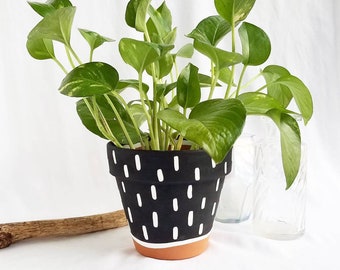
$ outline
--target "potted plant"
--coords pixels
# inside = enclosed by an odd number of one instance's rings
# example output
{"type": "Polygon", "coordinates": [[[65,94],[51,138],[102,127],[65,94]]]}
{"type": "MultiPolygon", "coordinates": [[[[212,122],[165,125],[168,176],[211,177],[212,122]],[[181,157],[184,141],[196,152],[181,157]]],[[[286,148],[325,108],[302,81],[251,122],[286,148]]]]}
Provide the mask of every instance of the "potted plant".
{"type": "Polygon", "coordinates": [[[267,116],[275,122],[281,134],[282,160],[288,189],[291,185],[298,171],[301,152],[301,137],[298,124],[293,116],[300,115],[306,124],[311,118],[313,109],[311,95],[304,83],[283,67],[276,65],[268,65],[253,79],[244,83],[246,69],[264,64],[270,55],[271,47],[269,38],[261,28],[244,21],[254,5],[256,0],[214,0],[217,14],[205,18],[187,35],[188,43],[179,49],[175,48],[176,30],[172,24],[172,15],[165,2],[158,7],[154,7],[151,0],[129,0],[125,14],[126,23],[140,33],[140,40],[124,37],[119,40],[118,47],[121,58],[136,71],[135,78],[121,79],[116,69],[108,63],[93,61],[93,53],[101,44],[113,41],[91,30],[78,29],[89,46],[89,60],[81,60],[71,42],[72,24],[76,9],[69,0],[50,0],[45,3],[29,2],[30,6],[43,18],[28,35],[27,50],[34,59],[50,59],[57,63],[66,74],[58,90],[63,94],[77,99],[77,112],[83,124],[93,133],[110,141],[106,146],[111,172],[116,178],[126,215],[128,219],[135,246],[142,255],[165,259],[181,259],[197,255],[205,250],[225,177],[231,170],[231,150],[235,141],[241,134],[247,115],[267,116]],[[192,60],[193,53],[198,53],[211,62],[210,74],[202,74],[192,60]],[[72,69],[68,70],[55,54],[54,47],[56,41],[62,43],[72,69]],[[123,97],[125,91],[137,91],[139,100],[130,100],[123,97]],[[260,77],[264,77],[264,85],[254,90],[248,86],[260,77]],[[231,35],[230,48],[219,48],[219,41],[231,35]],[[187,58],[187,64],[179,68],[177,58],[187,58]],[[238,33],[243,48],[237,48],[236,37],[238,33]],[[288,108],[292,101],[296,104],[297,112],[288,108]]]}

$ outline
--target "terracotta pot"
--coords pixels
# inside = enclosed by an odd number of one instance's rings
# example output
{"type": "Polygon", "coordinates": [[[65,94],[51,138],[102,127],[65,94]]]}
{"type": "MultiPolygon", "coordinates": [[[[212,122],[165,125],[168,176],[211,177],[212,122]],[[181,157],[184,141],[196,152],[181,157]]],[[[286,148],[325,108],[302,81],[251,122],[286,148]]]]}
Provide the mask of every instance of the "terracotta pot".
{"type": "Polygon", "coordinates": [[[192,151],[188,150],[176,151],[156,151],[134,150],[115,147],[110,141],[107,146],[108,159],[111,173],[116,179],[125,213],[128,219],[131,233],[136,250],[145,256],[160,259],[183,259],[197,256],[207,248],[209,235],[212,228],[219,201],[220,193],[223,186],[225,176],[231,171],[231,151],[222,163],[216,165],[204,151],[192,151]]]}

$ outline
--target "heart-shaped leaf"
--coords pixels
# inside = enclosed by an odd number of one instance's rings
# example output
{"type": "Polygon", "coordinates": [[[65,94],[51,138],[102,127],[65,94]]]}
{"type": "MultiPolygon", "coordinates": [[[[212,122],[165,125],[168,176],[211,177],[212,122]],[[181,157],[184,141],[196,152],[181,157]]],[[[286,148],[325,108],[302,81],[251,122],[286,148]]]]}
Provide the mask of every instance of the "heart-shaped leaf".
{"type": "Polygon", "coordinates": [[[202,148],[218,163],[222,161],[227,153],[229,152],[236,139],[240,136],[243,128],[246,116],[246,110],[240,101],[236,99],[230,99],[226,100],[222,99],[213,99],[199,103],[196,107],[194,107],[188,119],[178,111],[170,110],[165,110],[158,113],[158,118],[165,122],[174,129],[178,131],[182,136],[198,145],[202,148]]]}
{"type": "Polygon", "coordinates": [[[70,44],[71,32],[72,25],[76,9],[76,8],[72,6],[58,9],[46,15],[32,30],[28,35],[28,39],[48,39],[58,41],[68,45],[70,44]]]}
{"type": "Polygon", "coordinates": [[[278,110],[272,110],[268,111],[266,115],[270,117],[275,123],[278,127],[280,131],[281,149],[282,159],[284,171],[286,179],[286,189],[288,189],[293,183],[298,173],[300,165],[301,153],[301,139],[300,130],[298,124],[294,118],[289,115],[278,110]]]}
{"type": "Polygon", "coordinates": [[[201,94],[200,83],[198,73],[198,68],[192,64],[188,64],[182,71],[179,76],[177,82],[177,94],[178,104],[184,108],[189,108],[193,107],[197,104],[198,104],[201,98],[201,94]]]}
{"type": "Polygon", "coordinates": [[[268,94],[278,100],[285,108],[289,105],[291,101],[293,96],[289,89],[289,88],[284,85],[280,84],[270,84],[273,82],[282,77],[285,77],[291,75],[289,71],[285,68],[281,66],[275,65],[268,65],[262,72],[262,74],[265,79],[268,86],[267,87],[268,94]]]}
{"type": "Polygon", "coordinates": [[[119,43],[119,49],[121,56],[126,63],[130,65],[140,74],[146,69],[146,67],[155,61],[159,58],[161,54],[160,50],[158,46],[152,43],[137,40],[128,38],[122,38],[119,43]]]}
{"type": "Polygon", "coordinates": [[[293,96],[295,101],[304,120],[304,122],[306,125],[312,116],[313,112],[313,100],[308,88],[306,86],[300,79],[292,75],[290,75],[285,77],[280,78],[273,83],[275,85],[281,85],[287,87],[290,91],[293,96]]]}
{"type": "Polygon", "coordinates": [[[231,31],[231,27],[229,23],[221,17],[217,15],[213,16],[211,16],[206,18],[199,23],[193,31],[189,34],[187,36],[194,39],[195,40],[203,43],[207,43],[213,46],[216,46],[221,39],[229,32],[231,31]]]}
{"type": "Polygon", "coordinates": [[[263,64],[267,60],[270,55],[271,49],[271,45],[270,40],[266,33],[260,28],[252,24],[245,22],[244,21],[239,29],[239,33],[242,45],[242,53],[244,58],[243,63],[245,65],[255,66],[263,64]]]}
{"type": "Polygon", "coordinates": [[[63,80],[59,89],[62,94],[73,97],[85,97],[104,94],[112,91],[116,88],[119,78],[118,72],[111,66],[105,63],[99,62],[92,62],[84,64],[77,67],[70,72],[66,76],[63,80]]]}
{"type": "Polygon", "coordinates": [[[216,10],[224,19],[232,25],[234,23],[232,22],[237,23],[237,22],[242,21],[247,17],[254,5],[256,0],[214,0],[216,10]]]}

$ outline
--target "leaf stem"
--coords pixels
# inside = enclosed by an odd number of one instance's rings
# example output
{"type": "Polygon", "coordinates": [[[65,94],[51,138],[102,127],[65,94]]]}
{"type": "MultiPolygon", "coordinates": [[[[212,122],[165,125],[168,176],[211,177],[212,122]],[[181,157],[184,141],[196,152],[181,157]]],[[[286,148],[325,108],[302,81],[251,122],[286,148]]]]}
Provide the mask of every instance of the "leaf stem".
{"type": "Polygon", "coordinates": [[[131,120],[136,132],[138,135],[143,148],[144,148],[144,141],[139,128],[138,124],[137,124],[135,119],[131,112],[131,111],[128,105],[122,97],[114,91],[112,91],[111,94],[119,100],[123,105],[126,111],[126,112],[131,120]]]}
{"type": "MultiPolygon", "coordinates": [[[[105,130],[105,128],[102,123],[101,123],[97,112],[92,107],[87,98],[85,98],[83,99],[86,105],[90,112],[96,123],[98,128],[103,135],[108,139],[112,141],[117,147],[123,147],[112,133],[110,129],[109,130],[105,130]]],[[[104,123],[104,124],[107,128],[108,126],[107,122],[106,124],[104,123]]],[[[101,119],[104,120],[106,123],[106,120],[105,119],[101,119]]]]}
{"type": "Polygon", "coordinates": [[[134,145],[129,134],[123,121],[118,111],[107,94],[104,94],[104,96],[111,108],[116,116],[117,120],[119,123],[120,127],[121,127],[124,134],[126,138],[130,148],[133,149],[134,149],[134,145]]]}
{"type": "Polygon", "coordinates": [[[62,70],[66,75],[68,72],[67,70],[62,64],[56,57],[51,58],[55,61],[55,62],[62,70]]]}
{"type": "Polygon", "coordinates": [[[245,72],[248,66],[246,65],[244,65],[242,70],[240,76],[238,84],[236,91],[235,98],[237,98],[239,94],[240,90],[240,88],[243,78],[245,74],[245,72]]]}
{"type": "MultiPolygon", "coordinates": [[[[227,89],[224,98],[227,99],[229,98],[230,92],[233,84],[235,73],[235,64],[233,64],[231,70],[231,74],[227,89]]],[[[235,24],[233,16],[232,17],[231,33],[232,37],[232,52],[235,53],[236,51],[235,34],[235,24]]]]}

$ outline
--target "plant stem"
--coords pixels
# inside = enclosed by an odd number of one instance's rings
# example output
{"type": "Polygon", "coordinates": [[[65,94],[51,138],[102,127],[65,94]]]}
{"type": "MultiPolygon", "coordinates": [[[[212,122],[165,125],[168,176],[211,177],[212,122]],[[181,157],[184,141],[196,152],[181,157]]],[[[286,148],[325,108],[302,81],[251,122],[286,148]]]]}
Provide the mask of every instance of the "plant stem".
{"type": "Polygon", "coordinates": [[[252,78],[245,84],[241,87],[240,86],[240,90],[244,89],[246,88],[259,78],[261,75],[262,77],[262,72],[261,72],[252,78]]]}
{"type": "Polygon", "coordinates": [[[219,70],[217,69],[215,70],[212,60],[211,62],[211,74],[212,79],[211,83],[210,92],[208,98],[209,99],[211,99],[213,97],[215,88],[216,88],[216,86],[219,76],[219,70]]]}
{"type": "Polygon", "coordinates": [[[144,148],[144,141],[142,136],[140,132],[139,126],[137,124],[133,115],[132,114],[130,109],[128,105],[122,97],[114,91],[110,93],[120,101],[123,105],[126,111],[126,112],[130,118],[137,134],[138,134],[139,138],[143,148],[144,148]]]}
{"type": "Polygon", "coordinates": [[[57,65],[61,68],[64,73],[66,74],[69,72],[67,70],[57,58],[53,57],[53,59],[57,65]]]}
{"type": "Polygon", "coordinates": [[[82,64],[82,62],[71,46],[70,44],[68,47],[70,51],[75,58],[77,60],[78,64],[82,64]]]}
{"type": "Polygon", "coordinates": [[[244,65],[241,73],[240,76],[236,92],[235,97],[236,99],[238,96],[240,91],[240,87],[244,76],[246,70],[248,66],[246,65],[244,65]]]}
{"type": "MultiPolygon", "coordinates": [[[[231,74],[227,89],[225,95],[225,99],[229,98],[230,93],[234,79],[235,71],[235,65],[232,65],[231,72],[231,74]]],[[[231,32],[232,36],[232,52],[234,53],[236,52],[235,37],[235,25],[234,18],[232,18],[231,32]]]]}
{"type": "Polygon", "coordinates": [[[70,52],[69,47],[65,46],[65,48],[68,60],[72,68],[75,68],[75,65],[71,56],[70,52]]]}
{"type": "MultiPolygon", "coordinates": [[[[112,133],[110,129],[109,130],[109,134],[108,132],[104,127],[100,121],[98,115],[92,107],[87,98],[85,98],[83,99],[86,105],[90,112],[96,123],[98,128],[103,135],[108,139],[112,141],[117,147],[122,147],[122,146],[112,133]]],[[[108,127],[108,125],[106,122],[106,126],[108,127]]]]}
{"type": "Polygon", "coordinates": [[[145,100],[149,100],[143,90],[142,79],[142,73],[139,73],[138,77],[139,85],[139,90],[141,101],[142,106],[144,113],[145,113],[147,122],[149,129],[151,141],[151,146],[153,150],[158,150],[157,145],[155,141],[155,137],[153,128],[152,123],[152,118],[149,112],[146,103],[145,105],[145,100]]]}
{"type": "Polygon", "coordinates": [[[119,123],[120,127],[121,127],[124,134],[126,138],[130,148],[133,149],[134,149],[134,145],[129,134],[123,121],[116,108],[107,94],[104,94],[104,96],[111,108],[116,116],[117,120],[119,123]]]}

